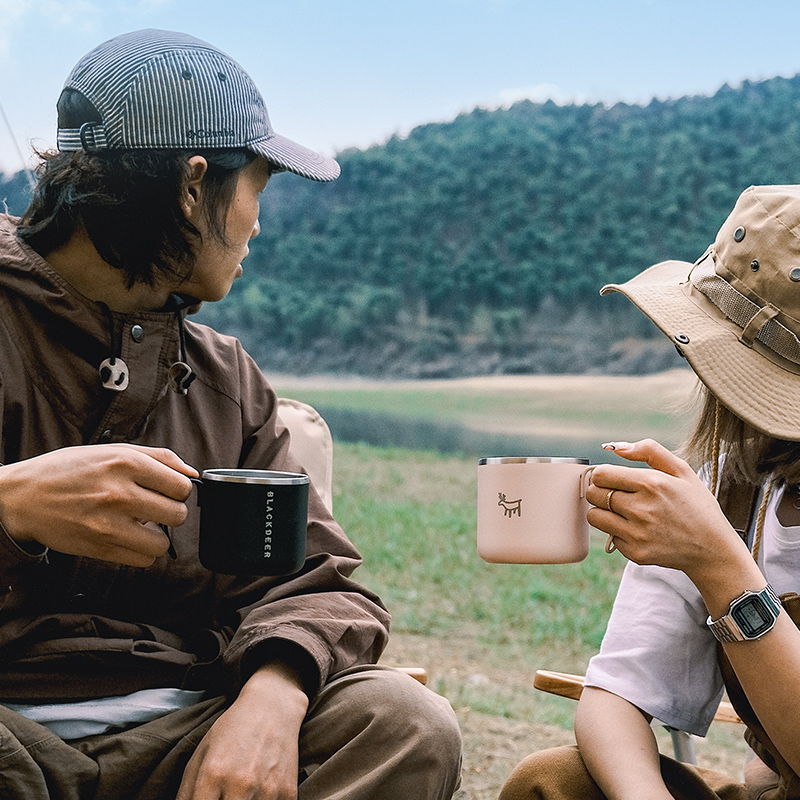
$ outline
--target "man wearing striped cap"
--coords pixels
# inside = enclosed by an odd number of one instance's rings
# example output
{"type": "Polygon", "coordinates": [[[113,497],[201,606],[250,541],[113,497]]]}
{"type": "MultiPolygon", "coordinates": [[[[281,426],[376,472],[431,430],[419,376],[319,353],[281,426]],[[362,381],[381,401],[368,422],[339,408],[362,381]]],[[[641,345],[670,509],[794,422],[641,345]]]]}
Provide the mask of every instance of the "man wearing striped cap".
{"type": "Polygon", "coordinates": [[[458,782],[461,738],[449,704],[401,672],[375,665],[386,643],[389,615],[377,597],[351,579],[361,558],[311,486],[305,565],[290,577],[212,573],[198,559],[198,510],[189,497],[193,478],[209,467],[302,471],[276,413],[276,394],[237,341],[185,318],[200,302],[222,299],[241,272],[250,241],[258,232],[258,197],[273,173],[285,170],[320,182],[336,179],[340,165],[274,132],[261,95],[241,66],[213,46],[184,34],[149,29],[116,37],[83,56],[68,78],[58,104],[58,152],[44,154],[32,203],[21,219],[0,216],[0,792],[8,800],[169,800],[451,798],[458,782]]]}

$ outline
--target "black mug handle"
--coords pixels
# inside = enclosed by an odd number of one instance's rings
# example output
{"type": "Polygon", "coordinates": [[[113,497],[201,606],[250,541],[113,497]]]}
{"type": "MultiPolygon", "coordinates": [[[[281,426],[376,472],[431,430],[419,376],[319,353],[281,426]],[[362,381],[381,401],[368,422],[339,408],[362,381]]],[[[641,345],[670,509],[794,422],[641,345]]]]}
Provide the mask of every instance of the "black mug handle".
{"type": "Polygon", "coordinates": [[[170,558],[174,560],[178,558],[172,541],[171,534],[169,527],[165,524],[159,522],[159,526],[168,538],[169,544],[168,550],[167,552],[170,558]]]}
{"type": "MultiPolygon", "coordinates": [[[[159,526],[168,538],[169,543],[168,554],[171,559],[177,559],[177,554],[174,547],[171,536],[171,532],[167,524],[159,523],[159,526]]],[[[200,491],[203,485],[202,479],[189,477],[189,480],[198,488],[197,499],[197,505],[200,506],[200,491]]]]}
{"type": "Polygon", "coordinates": [[[201,504],[201,490],[204,484],[203,480],[200,478],[194,478],[190,477],[189,479],[197,488],[197,502],[198,508],[201,504]]]}

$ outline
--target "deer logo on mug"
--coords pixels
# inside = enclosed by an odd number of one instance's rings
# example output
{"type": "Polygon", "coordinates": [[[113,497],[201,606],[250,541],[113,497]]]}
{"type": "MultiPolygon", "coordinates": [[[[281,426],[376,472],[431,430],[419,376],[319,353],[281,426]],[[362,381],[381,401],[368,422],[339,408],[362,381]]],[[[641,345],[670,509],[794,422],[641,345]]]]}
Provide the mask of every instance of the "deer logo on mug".
{"type": "Polygon", "coordinates": [[[512,501],[507,501],[505,493],[498,493],[499,500],[498,505],[504,508],[504,516],[512,517],[515,514],[521,518],[521,506],[522,498],[512,501]]]}

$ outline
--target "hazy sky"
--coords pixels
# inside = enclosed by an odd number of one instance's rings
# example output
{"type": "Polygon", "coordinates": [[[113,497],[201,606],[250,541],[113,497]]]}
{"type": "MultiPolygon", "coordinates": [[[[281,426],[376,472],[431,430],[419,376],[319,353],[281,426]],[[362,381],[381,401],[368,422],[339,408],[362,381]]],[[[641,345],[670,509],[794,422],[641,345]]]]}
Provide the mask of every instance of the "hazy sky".
{"type": "MultiPolygon", "coordinates": [[[[31,142],[42,148],[55,144],[55,103],[66,76],[78,58],[98,43],[120,33],[145,27],[181,30],[211,42],[238,60],[255,79],[265,98],[277,131],[330,155],[349,146],[365,147],[426,122],[448,120],[479,105],[496,107],[520,98],[645,103],[650,99],[714,93],[721,85],[800,73],[800,0],[617,0],[221,0],[0,0],[0,103],[27,158],[31,142]]],[[[0,170],[13,171],[22,166],[4,120],[0,116],[0,170]]]]}

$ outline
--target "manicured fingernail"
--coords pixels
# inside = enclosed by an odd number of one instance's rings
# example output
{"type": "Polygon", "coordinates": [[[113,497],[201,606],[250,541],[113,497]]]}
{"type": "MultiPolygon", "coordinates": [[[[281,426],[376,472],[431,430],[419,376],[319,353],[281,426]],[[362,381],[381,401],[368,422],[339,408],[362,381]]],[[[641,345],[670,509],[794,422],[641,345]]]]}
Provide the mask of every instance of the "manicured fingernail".
{"type": "Polygon", "coordinates": [[[609,443],[604,443],[600,446],[606,450],[611,450],[611,451],[627,449],[631,447],[631,444],[628,442],[607,442],[609,443]]]}

